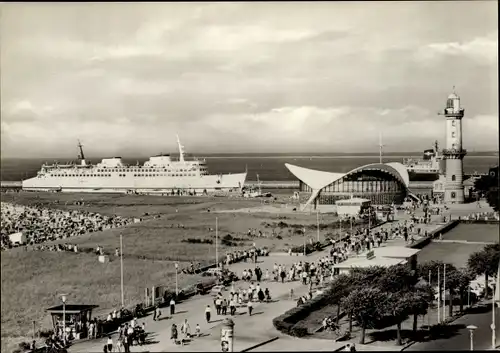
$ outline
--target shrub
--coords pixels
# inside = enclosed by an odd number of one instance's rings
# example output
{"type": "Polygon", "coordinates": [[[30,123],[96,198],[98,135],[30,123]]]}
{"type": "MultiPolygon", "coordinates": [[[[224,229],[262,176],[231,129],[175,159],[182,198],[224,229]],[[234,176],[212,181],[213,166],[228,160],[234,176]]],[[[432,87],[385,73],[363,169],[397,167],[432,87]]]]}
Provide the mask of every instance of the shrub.
{"type": "Polygon", "coordinates": [[[182,242],[190,243],[195,244],[213,244],[213,240],[209,239],[190,238],[189,238],[187,239],[183,239],[182,242]]]}
{"type": "Polygon", "coordinates": [[[299,323],[295,325],[290,329],[290,335],[296,337],[304,337],[308,335],[309,335],[309,333],[308,328],[303,325],[300,324],[302,323],[299,323]]]}
{"type": "Polygon", "coordinates": [[[287,311],[283,314],[273,319],[273,326],[279,331],[286,334],[297,337],[303,337],[309,334],[307,328],[299,322],[307,317],[310,313],[319,309],[327,303],[333,293],[333,289],[329,288],[319,295],[318,295],[299,307],[295,307],[287,311]]]}
{"type": "MultiPolygon", "coordinates": [[[[311,243],[307,243],[306,246],[306,254],[309,254],[315,251],[321,250],[323,247],[324,246],[320,243],[322,242],[316,242],[312,244],[311,243]]],[[[300,246],[295,246],[292,248],[292,252],[295,253],[303,253],[304,251],[304,246],[302,245],[298,245],[300,246]]]]}

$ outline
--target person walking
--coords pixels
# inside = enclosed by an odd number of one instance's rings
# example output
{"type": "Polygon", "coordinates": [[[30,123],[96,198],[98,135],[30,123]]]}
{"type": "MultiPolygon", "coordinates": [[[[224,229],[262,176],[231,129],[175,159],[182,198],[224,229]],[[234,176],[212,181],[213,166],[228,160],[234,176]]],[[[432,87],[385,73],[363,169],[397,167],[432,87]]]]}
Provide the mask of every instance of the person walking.
{"type": "Polygon", "coordinates": [[[107,350],[108,352],[112,352],[113,346],[113,342],[111,336],[108,336],[107,343],[107,350]]]}
{"type": "Polygon", "coordinates": [[[170,304],[170,313],[172,317],[175,313],[175,304],[176,304],[174,299],[173,297],[170,301],[169,306],[170,304]]]}
{"type": "Polygon", "coordinates": [[[205,310],[205,315],[207,323],[210,323],[211,314],[211,310],[210,305],[207,305],[207,306],[205,310]]]}
{"type": "Polygon", "coordinates": [[[251,301],[248,301],[247,306],[248,312],[250,317],[252,315],[253,307],[253,305],[251,301]]]}
{"type": "Polygon", "coordinates": [[[230,309],[230,315],[233,316],[235,315],[236,311],[236,304],[234,299],[231,299],[229,303],[230,309]]]}
{"type": "Polygon", "coordinates": [[[178,333],[176,324],[174,322],[171,327],[171,338],[174,344],[177,344],[178,333]]]}

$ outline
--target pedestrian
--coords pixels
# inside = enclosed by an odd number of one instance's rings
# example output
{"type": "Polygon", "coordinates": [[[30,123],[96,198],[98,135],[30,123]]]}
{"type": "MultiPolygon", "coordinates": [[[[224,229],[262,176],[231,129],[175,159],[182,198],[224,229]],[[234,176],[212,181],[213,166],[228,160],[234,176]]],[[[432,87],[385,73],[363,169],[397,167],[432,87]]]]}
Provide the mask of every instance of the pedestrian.
{"type": "Polygon", "coordinates": [[[258,296],[259,302],[263,302],[265,298],[264,291],[263,293],[262,289],[259,289],[258,294],[258,296]]]}
{"type": "Polygon", "coordinates": [[[248,312],[250,317],[252,315],[253,307],[253,305],[251,301],[250,300],[247,304],[248,312]]]}
{"type": "Polygon", "coordinates": [[[222,314],[221,313],[222,301],[220,298],[220,297],[217,297],[215,301],[216,313],[218,315],[222,314]]]}
{"type": "Polygon", "coordinates": [[[195,329],[195,333],[196,337],[200,337],[201,333],[201,328],[199,324],[197,324],[195,329]]]}
{"type": "Polygon", "coordinates": [[[170,313],[172,317],[175,313],[175,301],[173,297],[170,301],[170,313]]]}
{"type": "Polygon", "coordinates": [[[224,298],[222,302],[222,315],[227,315],[228,302],[226,298],[224,298]]]}
{"type": "Polygon", "coordinates": [[[210,305],[207,305],[207,306],[205,310],[205,315],[207,323],[210,323],[211,314],[211,310],[210,305]]]}
{"type": "Polygon", "coordinates": [[[173,342],[173,343],[177,344],[178,333],[176,324],[174,323],[171,328],[171,338],[173,342]]]}
{"type": "Polygon", "coordinates": [[[161,315],[161,311],[159,306],[157,304],[156,309],[156,320],[158,320],[159,322],[161,315]]]}
{"type": "Polygon", "coordinates": [[[231,299],[229,303],[230,309],[230,315],[233,316],[235,315],[236,311],[236,304],[234,299],[231,299]]]}
{"type": "Polygon", "coordinates": [[[130,352],[129,341],[129,337],[126,335],[124,335],[123,338],[123,344],[125,353],[129,353],[130,352]]]}
{"type": "Polygon", "coordinates": [[[112,352],[113,344],[113,342],[111,336],[108,336],[107,343],[107,348],[108,352],[112,352]]]}

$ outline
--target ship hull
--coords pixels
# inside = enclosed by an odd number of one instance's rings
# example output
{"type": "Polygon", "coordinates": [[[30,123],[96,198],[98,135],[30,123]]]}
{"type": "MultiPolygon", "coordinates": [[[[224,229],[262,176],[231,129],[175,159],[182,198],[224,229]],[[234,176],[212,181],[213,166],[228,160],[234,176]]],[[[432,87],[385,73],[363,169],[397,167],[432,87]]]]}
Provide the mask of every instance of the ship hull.
{"type": "Polygon", "coordinates": [[[72,192],[87,192],[118,193],[136,192],[141,193],[159,193],[196,192],[198,195],[204,192],[231,191],[239,191],[244,185],[247,173],[239,173],[237,174],[209,175],[188,177],[136,177],[129,175],[123,177],[115,176],[107,178],[79,177],[35,177],[22,181],[22,189],[28,191],[49,191],[72,192]]]}

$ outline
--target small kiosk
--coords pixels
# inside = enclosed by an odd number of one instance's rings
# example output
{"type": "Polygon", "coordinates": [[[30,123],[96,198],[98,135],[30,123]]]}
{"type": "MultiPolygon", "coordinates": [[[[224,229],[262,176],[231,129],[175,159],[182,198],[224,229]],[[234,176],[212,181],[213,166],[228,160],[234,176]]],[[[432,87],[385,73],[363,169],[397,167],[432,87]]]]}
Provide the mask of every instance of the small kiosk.
{"type": "Polygon", "coordinates": [[[68,338],[71,339],[79,339],[87,337],[88,334],[87,329],[87,324],[91,319],[93,309],[99,307],[96,305],[83,305],[67,304],[65,305],[59,305],[45,310],[51,314],[52,318],[54,333],[62,332],[63,326],[63,316],[65,316],[65,326],[68,338]]]}

